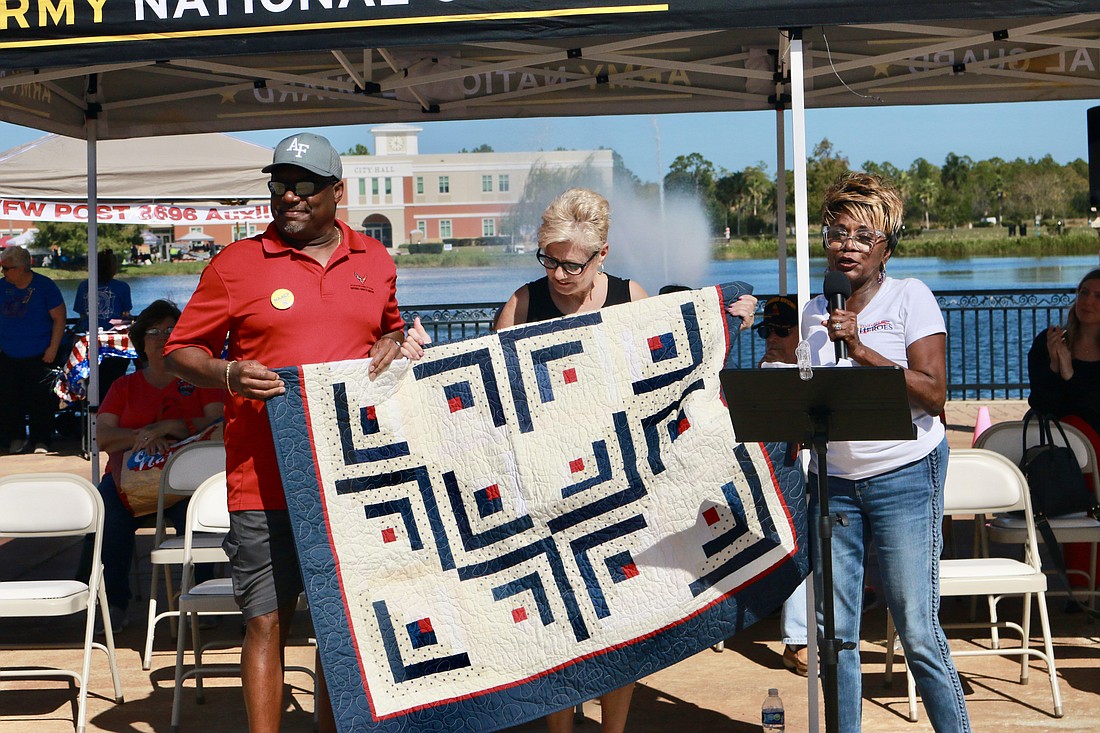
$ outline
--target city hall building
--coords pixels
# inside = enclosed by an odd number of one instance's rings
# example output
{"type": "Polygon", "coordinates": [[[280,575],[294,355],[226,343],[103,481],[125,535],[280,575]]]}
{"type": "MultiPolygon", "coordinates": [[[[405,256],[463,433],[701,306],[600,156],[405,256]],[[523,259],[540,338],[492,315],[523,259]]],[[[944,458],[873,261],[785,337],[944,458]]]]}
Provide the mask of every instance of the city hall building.
{"type": "Polygon", "coordinates": [[[371,128],[374,139],[374,156],[342,156],[346,190],[339,216],[354,228],[380,240],[388,247],[411,242],[500,236],[502,223],[515,203],[520,200],[530,172],[536,165],[549,170],[587,167],[598,173],[607,188],[611,186],[613,161],[611,150],[496,153],[419,154],[418,145],[419,128],[411,125],[393,124],[371,128]]]}
{"type": "MultiPolygon", "coordinates": [[[[612,150],[560,150],[543,152],[420,154],[417,140],[422,128],[404,124],[390,124],[370,128],[374,139],[373,155],[341,155],[346,192],[337,213],[339,218],[392,248],[402,244],[500,236],[511,207],[521,199],[530,173],[537,168],[549,171],[584,168],[594,174],[604,190],[611,190],[613,159],[612,150]]],[[[265,222],[230,224],[176,226],[172,235],[177,242],[184,237],[211,236],[218,247],[264,230],[265,222]]]]}

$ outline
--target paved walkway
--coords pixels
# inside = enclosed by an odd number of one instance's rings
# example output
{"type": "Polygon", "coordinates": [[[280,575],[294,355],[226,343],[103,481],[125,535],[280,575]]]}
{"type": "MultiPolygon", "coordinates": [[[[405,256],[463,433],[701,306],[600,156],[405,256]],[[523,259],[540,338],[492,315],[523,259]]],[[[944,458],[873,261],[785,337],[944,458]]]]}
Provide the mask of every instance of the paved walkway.
{"type": "MultiPolygon", "coordinates": [[[[782,668],[777,617],[765,620],[728,641],[725,652],[704,651],[677,665],[642,677],[637,689],[628,729],[633,733],[688,731],[746,733],[759,730],[760,705],[769,687],[779,688],[787,708],[787,731],[808,730],[807,682],[782,668]]],[[[976,731],[1093,733],[1100,729],[1100,624],[1089,623],[1079,614],[1065,614],[1059,599],[1049,601],[1056,644],[1055,651],[1066,717],[1053,719],[1050,691],[1044,667],[1032,662],[1030,684],[1019,685],[1019,662],[1000,658],[965,658],[957,661],[976,731]]],[[[131,626],[117,637],[126,703],[114,706],[104,656],[94,658],[87,730],[138,733],[168,730],[173,686],[174,645],[163,626],[150,672],[141,671],[140,655],[144,637],[144,600],[131,605],[131,626]]],[[[885,613],[880,608],[866,614],[862,646],[864,668],[864,730],[870,733],[927,733],[932,730],[920,709],[921,722],[907,723],[904,676],[888,689],[883,684],[885,613]]],[[[69,733],[75,713],[75,696],[64,681],[0,682],[0,733],[69,733]]],[[[181,730],[219,733],[246,729],[238,678],[226,677],[206,680],[206,705],[195,705],[193,688],[186,689],[181,730]]],[[[42,577],[52,570],[75,568],[78,549],[75,541],[23,541],[0,545],[0,579],[42,577]]],[[[988,404],[993,422],[1020,417],[1026,407],[1022,402],[950,403],[946,412],[952,447],[969,447],[978,407],[988,404]]],[[[29,471],[66,471],[88,476],[89,463],[75,455],[75,446],[62,446],[61,456],[0,456],[0,475],[29,471]]],[[[78,646],[82,627],[77,619],[62,622],[6,621],[0,625],[0,644],[16,640],[71,639],[78,646]]],[[[302,674],[289,674],[284,731],[312,731],[311,682],[302,674]]],[[[0,653],[3,666],[48,664],[80,657],[69,651],[0,653]]],[[[223,655],[226,662],[235,661],[239,652],[240,624],[224,620],[215,633],[231,646],[223,655]]],[[[965,620],[970,606],[964,601],[949,600],[943,608],[945,620],[965,620]]],[[[599,705],[593,701],[584,707],[587,722],[578,727],[579,733],[598,731],[599,705]]],[[[313,652],[306,646],[290,649],[287,662],[311,666],[313,652]]],[[[969,547],[970,523],[956,522],[953,536],[960,549],[969,547]]],[[[983,644],[981,637],[952,634],[953,647],[961,649],[983,644]]],[[[148,563],[139,564],[138,589],[148,589],[148,563]]],[[[1019,602],[1002,602],[1003,617],[1019,611],[1019,602]]],[[[139,535],[139,551],[148,552],[149,533],[139,535]]],[[[538,721],[511,730],[543,731],[538,721]]]]}

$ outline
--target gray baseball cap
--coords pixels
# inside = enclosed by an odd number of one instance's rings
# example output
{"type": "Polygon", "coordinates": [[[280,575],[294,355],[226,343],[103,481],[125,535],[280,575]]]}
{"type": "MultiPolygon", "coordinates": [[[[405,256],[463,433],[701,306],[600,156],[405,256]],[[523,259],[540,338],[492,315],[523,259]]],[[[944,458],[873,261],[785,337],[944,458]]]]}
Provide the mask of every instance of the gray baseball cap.
{"type": "Polygon", "coordinates": [[[299,132],[284,139],[275,146],[272,163],[261,170],[265,173],[269,173],[278,165],[293,165],[322,176],[342,179],[342,165],[340,156],[325,137],[310,132],[299,132]]]}

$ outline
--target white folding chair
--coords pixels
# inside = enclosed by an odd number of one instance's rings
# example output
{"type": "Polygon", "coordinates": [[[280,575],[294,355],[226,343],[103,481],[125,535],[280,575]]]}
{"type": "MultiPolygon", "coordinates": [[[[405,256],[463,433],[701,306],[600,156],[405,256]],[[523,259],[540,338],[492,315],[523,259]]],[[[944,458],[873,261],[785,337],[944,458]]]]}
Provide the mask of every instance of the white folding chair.
{"type": "MultiPolygon", "coordinates": [[[[150,560],[153,567],[149,597],[146,640],[142,660],[142,669],[149,670],[156,626],[161,620],[169,618],[174,627],[178,617],[172,580],[172,568],[183,564],[183,537],[168,535],[164,513],[167,496],[190,497],[202,482],[225,469],[225,447],[221,441],[203,441],[186,446],[169,458],[162,472],[158,501],[155,535],[150,560]],[[158,612],[158,565],[164,572],[168,610],[158,612]]],[[[224,561],[225,556],[221,549],[223,534],[199,536],[195,538],[195,562],[207,563],[224,561]]]]}
{"type": "MultiPolygon", "coordinates": [[[[1046,600],[1047,576],[1042,572],[1026,480],[1016,465],[1006,458],[992,451],[977,449],[951,450],[945,483],[944,515],[973,515],[1022,510],[1025,517],[1025,557],[1023,561],[1002,557],[984,557],[940,560],[940,597],[979,595],[999,598],[1010,595],[1023,595],[1022,619],[1020,623],[992,620],[987,623],[944,624],[944,628],[1008,628],[1021,635],[1020,646],[983,648],[951,651],[953,657],[999,655],[1020,657],[1020,682],[1027,683],[1029,657],[1040,659],[1047,664],[1056,718],[1063,715],[1062,701],[1056,671],[1046,600]],[[1030,647],[1031,597],[1037,596],[1043,639],[1043,650],[1030,647]]],[[[896,632],[892,619],[888,613],[886,681],[891,682],[896,632]]],[[[908,673],[909,721],[917,721],[916,692],[913,676],[908,673]]]]}
{"type": "MultiPolygon", "coordinates": [[[[202,665],[203,646],[199,634],[199,616],[204,615],[227,615],[240,613],[234,594],[231,578],[215,578],[196,585],[193,580],[196,561],[196,533],[224,533],[229,531],[229,516],[225,473],[221,472],[204,481],[193,494],[188,507],[183,549],[184,554],[180,596],[178,601],[181,624],[178,632],[171,728],[172,733],[178,733],[179,727],[182,686],[185,679],[195,677],[197,701],[204,702],[202,675],[239,671],[239,665],[202,665]],[[184,672],[184,656],[188,625],[193,639],[194,667],[184,672]]],[[[313,670],[304,667],[286,666],[285,671],[300,671],[314,677],[313,670]]],[[[304,600],[300,600],[299,608],[305,608],[304,600]]],[[[221,560],[228,560],[223,550],[221,560]]]]}
{"type": "MultiPolygon", "coordinates": [[[[97,489],[89,481],[73,474],[57,473],[17,474],[0,479],[0,537],[16,538],[81,536],[90,534],[94,536],[91,572],[87,583],[68,579],[0,582],[0,617],[56,617],[87,611],[86,617],[81,672],[49,668],[0,668],[0,678],[72,677],[79,687],[78,704],[75,726],[78,733],[85,731],[88,686],[92,648],[99,649],[107,654],[113,682],[116,703],[121,704],[123,699],[106,596],[102,581],[101,551],[103,524],[103,503],[97,489]],[[106,646],[92,640],[97,609],[103,612],[106,646]]],[[[53,646],[46,644],[32,644],[18,648],[53,646]]]]}
{"type": "MultiPolygon", "coordinates": [[[[1089,543],[1089,567],[1087,571],[1067,569],[1067,573],[1086,576],[1087,589],[1078,589],[1074,592],[1087,595],[1089,605],[1095,608],[1097,571],[1097,546],[1100,541],[1100,521],[1083,513],[1047,518],[1058,543],[1089,543]]],[[[1004,456],[1017,465],[1021,462],[1023,441],[1023,421],[1011,421],[994,424],[979,437],[975,447],[991,450],[1004,456]]],[[[1082,432],[1070,425],[1062,424],[1069,446],[1074,452],[1082,472],[1091,478],[1093,492],[1100,500],[1100,473],[1094,448],[1082,432]]],[[[1026,540],[1025,520],[1019,516],[998,515],[985,525],[986,542],[991,541],[1008,544],[1024,544],[1026,540]]],[[[1039,427],[1033,419],[1028,427],[1027,446],[1036,445],[1039,440],[1039,427]]],[[[1052,431],[1055,444],[1061,445],[1063,441],[1058,430],[1052,431]]],[[[1052,591],[1051,595],[1063,595],[1063,591],[1052,591]]],[[[1056,548],[1047,548],[1053,552],[1061,551],[1056,548]]]]}

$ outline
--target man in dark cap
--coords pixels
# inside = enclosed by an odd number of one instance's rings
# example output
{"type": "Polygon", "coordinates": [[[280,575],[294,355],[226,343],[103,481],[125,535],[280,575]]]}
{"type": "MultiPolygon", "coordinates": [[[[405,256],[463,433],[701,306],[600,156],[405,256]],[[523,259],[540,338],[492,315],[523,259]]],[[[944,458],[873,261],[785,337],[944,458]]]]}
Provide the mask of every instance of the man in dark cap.
{"type": "MultiPolygon", "coordinates": [[[[765,368],[793,367],[796,363],[795,350],[799,342],[798,311],[793,301],[786,296],[774,296],[766,301],[763,311],[763,322],[755,329],[758,335],[765,339],[766,350],[758,366],[765,368]]],[[[805,579],[782,606],[781,629],[784,645],[782,659],[784,666],[802,676],[808,675],[806,587],[805,579]]]]}
{"type": "Polygon", "coordinates": [[[763,311],[763,321],[756,329],[758,335],[765,339],[766,349],[759,365],[767,363],[796,364],[795,349],[799,341],[797,308],[792,300],[784,296],[774,296],[766,302],[763,311]]]}
{"type": "MultiPolygon", "coordinates": [[[[302,583],[283,489],[264,400],[286,391],[273,367],[371,357],[371,378],[398,356],[405,331],[395,296],[396,269],[382,243],[354,231],[335,217],[344,189],[340,156],[325,137],[302,131],[283,140],[275,147],[272,165],[267,166],[273,221],[263,234],[230,244],[210,262],[165,349],[171,371],[200,387],[226,387],[225,418],[226,469],[231,526],[225,545],[231,563],[235,594],[248,624],[242,651],[242,682],[251,733],[273,733],[279,729],[283,705],[283,651],[302,583]],[[228,359],[220,358],[228,334],[228,359]]],[[[318,668],[317,693],[319,731],[336,731],[323,677],[318,668]]]]}

